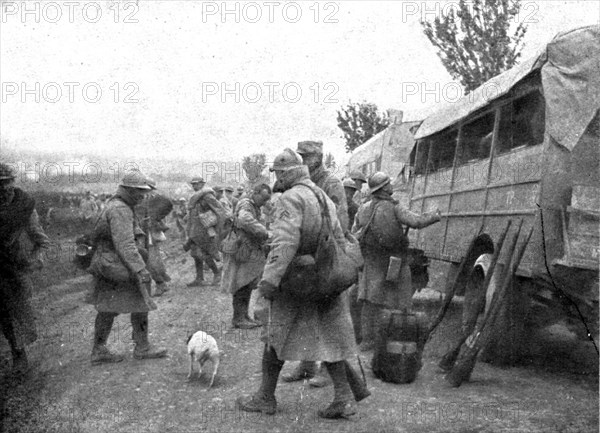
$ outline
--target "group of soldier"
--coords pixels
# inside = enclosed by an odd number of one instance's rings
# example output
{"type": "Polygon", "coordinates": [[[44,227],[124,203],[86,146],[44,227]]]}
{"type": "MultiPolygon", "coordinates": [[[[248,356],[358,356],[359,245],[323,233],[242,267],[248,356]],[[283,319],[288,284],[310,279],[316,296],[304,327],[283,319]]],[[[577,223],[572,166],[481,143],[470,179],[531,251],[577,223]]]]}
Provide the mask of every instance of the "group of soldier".
{"type": "MultiPolygon", "coordinates": [[[[191,182],[194,192],[189,201],[181,200],[175,207],[175,216],[184,238],[184,249],[190,252],[195,264],[195,277],[188,287],[218,285],[232,295],[233,312],[232,325],[239,328],[262,327],[261,339],[264,343],[261,386],[253,395],[241,397],[236,401],[241,410],[273,414],[276,410],[275,390],[284,361],[301,361],[292,372],[281,378],[287,382],[309,379],[312,386],[324,386],[333,383],[334,400],[318,414],[325,418],[348,417],[356,412],[355,402],[369,396],[368,392],[358,390],[347,361],[359,350],[370,351],[377,331],[378,311],[384,308],[410,308],[412,293],[407,256],[408,242],[403,226],[421,228],[439,221],[440,213],[417,215],[403,208],[392,197],[393,190],[390,177],[381,171],[367,178],[358,171],[342,182],[323,166],[323,143],[319,141],[301,141],[296,150],[286,148],[276,157],[270,169],[276,176],[275,185],[260,184],[236,198],[232,188],[208,188],[202,177],[194,177],[191,182]],[[359,281],[331,302],[319,304],[288,295],[281,284],[292,261],[315,254],[323,220],[323,212],[328,212],[334,237],[342,244],[348,234],[362,232],[360,248],[365,261],[359,281]],[[399,257],[402,264],[399,281],[387,281],[386,276],[391,255],[399,257]],[[254,318],[248,315],[249,298],[254,290],[258,292],[259,308],[254,318]],[[207,283],[204,277],[204,264],[212,271],[212,283],[207,283]],[[264,205],[271,205],[269,221],[265,221],[264,205]],[[278,194],[276,205],[272,204],[273,192],[278,194]],[[368,183],[368,193],[362,192],[364,183],[368,183]]],[[[91,362],[95,364],[122,361],[123,355],[111,352],[106,345],[115,316],[130,312],[135,359],[163,358],[168,351],[148,341],[148,314],[152,309],[140,288],[153,278],[138,243],[146,234],[139,224],[135,209],[157,185],[140,172],[131,172],[124,177],[99,218],[96,248],[92,261],[93,289],[88,299],[97,309],[91,362]]],[[[14,233],[26,230],[40,249],[48,239],[36,227],[34,213],[17,199],[23,192],[13,187],[14,177],[7,170],[0,178],[0,204],[2,261],[9,260],[4,252],[13,247],[14,233]],[[10,212],[28,214],[15,227],[3,225],[10,212]],[[10,199],[5,191],[13,191],[14,199],[10,199]],[[5,215],[4,208],[16,207],[5,215]]],[[[2,328],[13,349],[14,366],[23,369],[24,343],[13,336],[9,317],[15,317],[15,310],[2,315],[2,328]]],[[[26,275],[16,266],[10,283],[1,282],[2,296],[26,286],[21,277],[26,275]]]]}

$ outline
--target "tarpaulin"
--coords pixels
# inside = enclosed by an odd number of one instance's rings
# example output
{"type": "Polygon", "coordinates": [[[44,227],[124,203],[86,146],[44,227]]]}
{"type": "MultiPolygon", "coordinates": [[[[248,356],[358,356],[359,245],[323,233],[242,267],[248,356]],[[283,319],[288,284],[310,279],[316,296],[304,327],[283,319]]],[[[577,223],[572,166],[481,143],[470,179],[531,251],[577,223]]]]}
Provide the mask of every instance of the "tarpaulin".
{"type": "Polygon", "coordinates": [[[416,139],[426,137],[443,130],[468,116],[509,92],[516,84],[535,70],[541,69],[542,83],[546,104],[546,130],[558,143],[570,150],[575,146],[600,106],[600,26],[596,25],[578,28],[571,31],[560,33],[536,55],[486,82],[469,94],[464,96],[455,102],[448,102],[441,108],[425,119],[415,135],[416,139]]]}

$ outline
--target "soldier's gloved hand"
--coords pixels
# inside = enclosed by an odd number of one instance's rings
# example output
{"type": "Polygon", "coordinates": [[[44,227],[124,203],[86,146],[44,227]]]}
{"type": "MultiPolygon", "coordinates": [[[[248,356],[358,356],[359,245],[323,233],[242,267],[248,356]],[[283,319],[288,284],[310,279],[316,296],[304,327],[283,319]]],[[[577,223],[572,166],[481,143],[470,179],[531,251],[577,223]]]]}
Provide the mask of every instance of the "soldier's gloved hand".
{"type": "Polygon", "coordinates": [[[139,271],[137,275],[141,283],[150,283],[151,281],[151,275],[148,271],[148,270],[144,268],[140,271],[139,271]]]}
{"type": "Polygon", "coordinates": [[[259,291],[259,295],[263,297],[268,300],[272,300],[275,294],[278,289],[278,287],[264,280],[261,280],[258,285],[257,288],[259,291]]]}

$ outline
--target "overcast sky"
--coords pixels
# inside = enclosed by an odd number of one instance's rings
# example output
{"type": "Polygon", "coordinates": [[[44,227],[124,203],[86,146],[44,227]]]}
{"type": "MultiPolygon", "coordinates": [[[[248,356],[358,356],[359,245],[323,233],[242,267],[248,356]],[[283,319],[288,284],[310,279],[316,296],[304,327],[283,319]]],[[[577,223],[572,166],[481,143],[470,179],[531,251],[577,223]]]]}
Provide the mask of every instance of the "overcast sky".
{"type": "MultiPolygon", "coordinates": [[[[141,1],[137,4],[104,2],[28,2],[29,14],[23,14],[22,4],[4,1],[0,33],[0,76],[2,83],[1,128],[2,141],[18,148],[71,150],[75,153],[94,153],[149,156],[195,160],[236,160],[249,153],[264,152],[271,158],[279,150],[306,138],[321,139],[341,163],[344,156],[343,140],[336,124],[336,109],[350,100],[375,102],[381,109],[394,108],[403,110],[407,120],[423,117],[452,82],[419,26],[419,19],[451,8],[451,2],[293,2],[284,8],[285,2],[226,3],[231,13],[223,16],[222,2],[164,1],[141,1]],[[440,91],[426,94],[419,90],[436,88],[440,91]]],[[[523,56],[531,56],[557,32],[582,25],[600,23],[600,1],[526,1],[520,19],[530,22],[523,56]]]]}

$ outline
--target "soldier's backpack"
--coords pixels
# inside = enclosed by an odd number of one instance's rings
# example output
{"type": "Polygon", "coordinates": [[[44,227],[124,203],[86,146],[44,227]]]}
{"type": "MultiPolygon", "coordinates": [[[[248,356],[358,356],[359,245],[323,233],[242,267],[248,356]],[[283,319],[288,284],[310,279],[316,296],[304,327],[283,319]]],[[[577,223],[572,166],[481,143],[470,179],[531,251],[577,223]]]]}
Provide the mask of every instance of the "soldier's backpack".
{"type": "Polygon", "coordinates": [[[382,315],[382,323],[384,323],[377,338],[372,364],[372,368],[374,375],[384,381],[403,384],[413,382],[422,366],[422,355],[427,336],[428,322],[425,314],[406,311],[392,310],[386,310],[382,315]]]}

